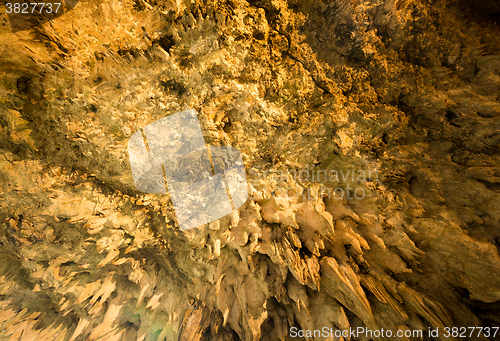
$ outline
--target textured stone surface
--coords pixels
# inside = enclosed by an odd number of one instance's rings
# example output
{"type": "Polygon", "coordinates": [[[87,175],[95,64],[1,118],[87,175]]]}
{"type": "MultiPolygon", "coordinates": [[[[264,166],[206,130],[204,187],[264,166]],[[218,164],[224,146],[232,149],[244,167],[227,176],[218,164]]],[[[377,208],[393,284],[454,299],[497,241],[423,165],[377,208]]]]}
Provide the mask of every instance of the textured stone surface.
{"type": "Polygon", "coordinates": [[[5,13],[1,16],[0,91],[0,326],[1,340],[286,340],[291,327],[302,329],[365,327],[398,331],[448,327],[500,326],[500,155],[500,34],[496,19],[470,11],[466,2],[392,1],[170,1],[105,1],[81,0],[73,11],[35,30],[10,33],[5,13]],[[207,145],[231,145],[242,152],[252,198],[237,212],[207,226],[180,232],[169,195],[144,194],[135,190],[127,152],[128,139],[138,129],[165,116],[190,108],[197,109],[207,145]],[[366,194],[362,200],[314,195],[323,187],[360,188],[366,194]],[[311,182],[284,175],[305,170],[335,170],[340,178],[311,182]]]}

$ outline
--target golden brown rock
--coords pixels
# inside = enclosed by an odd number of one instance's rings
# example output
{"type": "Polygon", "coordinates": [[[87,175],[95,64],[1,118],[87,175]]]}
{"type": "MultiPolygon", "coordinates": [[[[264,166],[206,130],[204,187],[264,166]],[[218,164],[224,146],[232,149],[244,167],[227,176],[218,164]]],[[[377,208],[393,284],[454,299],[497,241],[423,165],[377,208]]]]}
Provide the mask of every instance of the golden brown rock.
{"type": "MultiPolygon", "coordinates": [[[[500,155],[500,35],[496,18],[471,11],[465,1],[350,1],[242,0],[215,1],[83,0],[70,12],[35,29],[11,34],[5,12],[0,16],[0,340],[292,340],[295,331],[331,330],[340,332],[359,327],[393,331],[394,337],[372,337],[381,340],[430,340],[429,328],[440,328],[439,340],[453,340],[443,334],[445,327],[500,327],[500,155]],[[197,109],[206,142],[212,145],[231,145],[242,152],[251,198],[235,213],[196,229],[179,231],[170,195],[144,194],[135,189],[127,153],[127,141],[137,130],[165,116],[190,108],[197,109]]],[[[306,340],[370,340],[366,335],[335,337],[305,336],[306,340]]],[[[467,339],[475,340],[495,339],[483,333],[467,339]]]]}

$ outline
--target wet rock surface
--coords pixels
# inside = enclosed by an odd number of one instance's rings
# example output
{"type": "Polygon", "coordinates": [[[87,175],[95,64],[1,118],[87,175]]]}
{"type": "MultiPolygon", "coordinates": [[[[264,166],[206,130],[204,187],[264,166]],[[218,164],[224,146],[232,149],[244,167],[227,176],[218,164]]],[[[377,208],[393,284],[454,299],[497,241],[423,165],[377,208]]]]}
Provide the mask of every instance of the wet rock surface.
{"type": "MultiPolygon", "coordinates": [[[[14,340],[287,340],[292,327],[303,330],[365,328],[408,331],[452,327],[500,327],[500,155],[500,37],[497,19],[472,11],[466,2],[450,1],[247,1],[103,1],[83,0],[70,12],[34,30],[10,33],[6,14],[1,17],[0,92],[0,271],[1,339],[14,340]],[[247,173],[250,198],[237,212],[199,228],[180,232],[169,194],[144,194],[135,189],[127,153],[128,139],[139,129],[164,117],[190,108],[197,109],[206,144],[239,148],[247,173]]],[[[485,334],[467,339],[486,340],[485,334]]],[[[454,340],[440,333],[438,340],[454,340]]],[[[390,339],[411,340],[420,338],[404,337],[390,339]]]]}

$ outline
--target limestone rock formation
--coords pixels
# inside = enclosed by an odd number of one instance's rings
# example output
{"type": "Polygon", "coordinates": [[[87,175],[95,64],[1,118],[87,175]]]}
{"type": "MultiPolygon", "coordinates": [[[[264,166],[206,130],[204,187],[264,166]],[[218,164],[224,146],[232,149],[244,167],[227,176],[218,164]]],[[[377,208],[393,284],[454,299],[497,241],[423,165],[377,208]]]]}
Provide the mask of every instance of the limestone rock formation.
{"type": "Polygon", "coordinates": [[[451,327],[484,327],[483,333],[467,331],[467,340],[494,340],[494,327],[500,327],[500,39],[498,18],[471,8],[467,1],[389,0],[385,1],[307,0],[190,0],[81,0],[72,11],[34,29],[12,33],[5,12],[1,12],[0,57],[0,340],[347,340],[458,340],[451,327]],[[144,194],[135,189],[127,153],[128,137],[153,121],[189,108],[196,108],[208,145],[230,145],[241,150],[251,197],[237,212],[199,228],[180,232],[169,194],[144,194]],[[393,336],[340,333],[362,327],[372,331],[391,330],[393,336]],[[315,335],[294,338],[294,331],[315,331],[325,327],[332,332],[326,337],[315,335]],[[439,335],[428,334],[438,327],[439,335]]]}

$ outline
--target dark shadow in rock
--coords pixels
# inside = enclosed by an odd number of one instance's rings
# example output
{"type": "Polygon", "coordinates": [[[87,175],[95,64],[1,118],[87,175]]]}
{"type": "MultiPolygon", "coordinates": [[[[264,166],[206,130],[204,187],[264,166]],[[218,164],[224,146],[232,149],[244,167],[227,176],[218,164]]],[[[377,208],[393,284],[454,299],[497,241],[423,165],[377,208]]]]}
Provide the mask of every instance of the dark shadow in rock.
{"type": "Polygon", "coordinates": [[[500,0],[467,0],[468,4],[475,10],[481,13],[493,15],[500,15],[500,0]]]}

